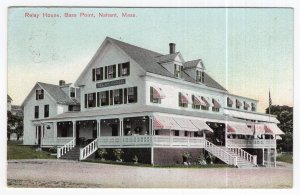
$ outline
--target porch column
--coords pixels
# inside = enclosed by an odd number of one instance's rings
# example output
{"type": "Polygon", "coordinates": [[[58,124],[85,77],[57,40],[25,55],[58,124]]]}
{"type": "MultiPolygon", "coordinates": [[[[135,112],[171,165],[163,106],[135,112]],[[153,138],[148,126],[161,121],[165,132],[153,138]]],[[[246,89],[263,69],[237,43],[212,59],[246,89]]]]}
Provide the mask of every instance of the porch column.
{"type": "Polygon", "coordinates": [[[57,138],[57,122],[53,122],[53,129],[54,133],[52,134],[54,134],[54,138],[57,138]]]}
{"type": "Polygon", "coordinates": [[[262,165],[264,165],[264,148],[261,149],[263,150],[262,157],[262,165]]]}
{"type": "Polygon", "coordinates": [[[151,147],[151,164],[153,167],[154,163],[154,149],[155,148],[151,147]]]}
{"type": "Polygon", "coordinates": [[[153,117],[151,116],[149,116],[149,135],[153,135],[153,117]]]}
{"type": "Polygon", "coordinates": [[[203,138],[206,139],[206,135],[204,129],[203,132],[203,138]]]}
{"type": "Polygon", "coordinates": [[[101,129],[101,121],[99,118],[97,121],[97,138],[100,137],[101,129]]]}
{"type": "Polygon", "coordinates": [[[73,123],[73,138],[77,137],[76,136],[76,121],[72,121],[73,123]]]}
{"type": "Polygon", "coordinates": [[[124,134],[123,129],[123,118],[119,118],[119,136],[123,136],[123,132],[124,134]]]}

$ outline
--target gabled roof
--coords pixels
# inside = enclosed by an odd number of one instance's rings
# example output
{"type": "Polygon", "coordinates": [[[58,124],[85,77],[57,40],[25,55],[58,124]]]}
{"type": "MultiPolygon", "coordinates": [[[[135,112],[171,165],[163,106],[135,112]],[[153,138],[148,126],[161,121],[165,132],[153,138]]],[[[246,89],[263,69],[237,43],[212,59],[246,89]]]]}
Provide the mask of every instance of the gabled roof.
{"type": "Polygon", "coordinates": [[[49,94],[56,102],[56,103],[60,104],[69,105],[74,105],[78,104],[78,101],[69,97],[61,88],[60,86],[56,85],[50,84],[39,82],[38,83],[41,87],[42,88],[49,93],[49,94]]]}
{"type": "Polygon", "coordinates": [[[71,98],[62,90],[60,86],[56,85],[39,82],[37,82],[25,99],[21,105],[22,108],[29,97],[33,92],[35,92],[36,87],[38,86],[44,90],[50,97],[50,98],[58,104],[69,105],[76,105],[80,104],[79,101],[79,100],[71,98]]]}
{"type": "MultiPolygon", "coordinates": [[[[90,66],[91,66],[106,44],[108,42],[122,50],[126,54],[139,65],[144,71],[155,74],[178,79],[163,66],[158,62],[158,58],[164,56],[169,59],[174,58],[178,55],[180,56],[182,55],[178,52],[173,55],[166,55],[136,46],[108,37],[107,36],[93,57],[88,64],[75,83],[75,85],[81,85],[80,81],[83,75],[88,71],[90,66]]],[[[204,83],[206,86],[215,88],[221,90],[227,90],[224,88],[214,80],[210,76],[208,79],[204,79],[204,83]]],[[[182,79],[187,82],[196,83],[196,80],[187,74],[188,73],[182,72],[182,79]]]]}
{"type": "Polygon", "coordinates": [[[205,68],[203,64],[202,64],[202,60],[201,59],[197,59],[197,60],[188,61],[183,64],[185,70],[186,69],[193,69],[197,68],[197,66],[200,62],[201,64],[201,65],[203,68],[204,69],[205,68]]]}
{"type": "Polygon", "coordinates": [[[183,63],[184,61],[184,60],[180,52],[176,52],[174,53],[165,55],[157,56],[156,59],[157,57],[157,62],[159,63],[163,63],[167,62],[174,61],[177,56],[179,56],[179,57],[183,63]]]}

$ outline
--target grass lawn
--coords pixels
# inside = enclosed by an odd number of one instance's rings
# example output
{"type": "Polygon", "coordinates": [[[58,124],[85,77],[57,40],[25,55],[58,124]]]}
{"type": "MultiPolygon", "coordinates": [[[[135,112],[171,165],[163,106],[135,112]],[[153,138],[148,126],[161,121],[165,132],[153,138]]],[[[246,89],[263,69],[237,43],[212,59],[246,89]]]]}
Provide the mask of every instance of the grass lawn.
{"type": "Polygon", "coordinates": [[[26,146],[18,145],[22,143],[21,142],[15,141],[8,141],[7,144],[7,158],[8,160],[15,159],[53,159],[57,158],[55,156],[51,156],[49,152],[43,151],[36,151],[36,148],[35,148],[31,146],[26,146]]]}
{"type": "Polygon", "coordinates": [[[279,161],[293,164],[293,154],[289,153],[283,153],[285,154],[281,154],[281,155],[277,157],[277,161],[279,161]]]}

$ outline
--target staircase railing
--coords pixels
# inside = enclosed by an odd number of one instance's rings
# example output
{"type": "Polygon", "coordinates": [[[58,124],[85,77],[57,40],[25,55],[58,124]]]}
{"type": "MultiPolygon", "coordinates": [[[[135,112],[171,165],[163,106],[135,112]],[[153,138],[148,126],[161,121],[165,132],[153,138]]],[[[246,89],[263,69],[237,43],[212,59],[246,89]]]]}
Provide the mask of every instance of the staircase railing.
{"type": "Polygon", "coordinates": [[[229,148],[227,148],[231,151],[236,154],[240,157],[250,162],[255,165],[257,165],[257,157],[256,155],[252,155],[244,150],[240,148],[232,146],[229,148]]]}
{"type": "Polygon", "coordinates": [[[237,157],[233,156],[232,155],[221,148],[217,146],[205,139],[205,149],[212,154],[227,164],[231,165],[238,166],[237,157]]]}
{"type": "Polygon", "coordinates": [[[80,156],[79,160],[84,160],[92,154],[98,149],[97,139],[94,140],[89,144],[83,148],[80,148],[80,156]]]}
{"type": "Polygon", "coordinates": [[[59,148],[57,148],[57,158],[60,158],[61,157],[73,148],[74,148],[76,144],[75,139],[75,138],[73,139],[67,143],[63,146],[59,148]]]}

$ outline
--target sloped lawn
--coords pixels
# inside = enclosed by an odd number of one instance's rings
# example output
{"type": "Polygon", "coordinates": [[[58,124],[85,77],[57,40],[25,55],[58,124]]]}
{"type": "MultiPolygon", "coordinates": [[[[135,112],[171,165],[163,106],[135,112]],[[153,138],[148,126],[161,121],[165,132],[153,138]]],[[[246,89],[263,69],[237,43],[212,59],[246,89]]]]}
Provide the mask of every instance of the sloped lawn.
{"type": "Polygon", "coordinates": [[[23,143],[16,141],[8,141],[7,144],[7,158],[8,160],[17,159],[55,159],[55,156],[51,156],[50,153],[51,152],[41,151],[36,151],[36,148],[35,148],[31,146],[26,146],[18,145],[23,143]]]}

